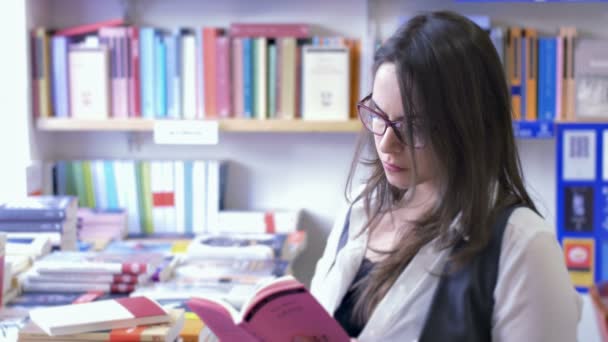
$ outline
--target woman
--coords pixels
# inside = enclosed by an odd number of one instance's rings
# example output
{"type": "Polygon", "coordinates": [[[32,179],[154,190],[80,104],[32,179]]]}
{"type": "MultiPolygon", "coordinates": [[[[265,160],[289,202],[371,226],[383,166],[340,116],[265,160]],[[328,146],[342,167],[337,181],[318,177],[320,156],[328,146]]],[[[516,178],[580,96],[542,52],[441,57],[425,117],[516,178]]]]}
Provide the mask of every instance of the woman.
{"type": "Polygon", "coordinates": [[[359,162],[370,167],[370,174],[362,190],[339,217],[330,235],[324,254],[317,265],[310,290],[352,337],[362,341],[435,341],[439,340],[546,341],[574,341],[582,303],[571,284],[563,262],[563,256],[550,226],[539,215],[525,188],[512,130],[510,100],[502,67],[488,34],[466,18],[450,12],[435,12],[414,17],[380,47],[375,56],[373,91],[358,104],[359,114],[366,129],[365,137],[359,145],[349,177],[349,190],[359,162]]]}

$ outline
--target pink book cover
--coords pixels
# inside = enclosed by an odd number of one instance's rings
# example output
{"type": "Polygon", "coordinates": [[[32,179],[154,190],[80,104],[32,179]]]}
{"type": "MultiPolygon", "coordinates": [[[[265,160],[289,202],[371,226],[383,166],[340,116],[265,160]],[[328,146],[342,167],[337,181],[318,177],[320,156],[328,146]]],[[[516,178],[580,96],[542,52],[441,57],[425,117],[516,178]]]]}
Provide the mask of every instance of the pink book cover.
{"type": "Polygon", "coordinates": [[[243,308],[241,313],[218,300],[198,298],[192,298],[187,304],[193,312],[201,318],[221,341],[265,341],[269,342],[292,341],[295,337],[311,338],[316,341],[349,342],[350,338],[337,321],[330,316],[303,285],[293,278],[288,276],[280,279],[258,291],[243,308]]]}
{"type": "Polygon", "coordinates": [[[134,117],[141,117],[140,80],[140,70],[139,39],[139,29],[136,27],[128,27],[129,44],[130,46],[128,53],[129,59],[128,61],[129,65],[129,94],[128,98],[129,106],[129,116],[134,117]]]}
{"type": "Polygon", "coordinates": [[[242,118],[244,113],[243,74],[243,51],[242,38],[233,38],[232,41],[232,83],[233,105],[233,112],[235,117],[242,118]]]}
{"type": "Polygon", "coordinates": [[[232,86],[231,88],[230,59],[231,56],[230,51],[230,38],[227,36],[221,36],[216,38],[216,58],[217,72],[216,83],[217,91],[216,95],[217,99],[217,110],[219,118],[228,118],[231,116],[232,108],[231,94],[232,86]]]}
{"type": "Polygon", "coordinates": [[[308,24],[288,23],[283,24],[277,23],[233,23],[230,27],[230,35],[233,37],[266,37],[273,38],[284,37],[307,38],[310,34],[310,28],[308,24]]]}
{"type": "Polygon", "coordinates": [[[563,120],[564,118],[562,108],[562,95],[564,72],[564,57],[563,59],[564,52],[563,45],[564,37],[560,35],[556,37],[557,41],[557,45],[556,52],[557,53],[556,64],[556,117],[555,115],[556,120],[563,120]]]}

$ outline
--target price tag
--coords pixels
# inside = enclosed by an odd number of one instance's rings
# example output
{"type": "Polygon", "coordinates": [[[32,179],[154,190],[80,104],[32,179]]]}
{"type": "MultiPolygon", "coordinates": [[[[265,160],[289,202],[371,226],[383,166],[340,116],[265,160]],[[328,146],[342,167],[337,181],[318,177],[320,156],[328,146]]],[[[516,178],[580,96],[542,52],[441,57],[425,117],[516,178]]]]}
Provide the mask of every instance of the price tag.
{"type": "Polygon", "coordinates": [[[219,124],[217,121],[197,120],[156,120],[154,126],[154,142],[157,144],[180,145],[217,145],[219,141],[219,124]]]}

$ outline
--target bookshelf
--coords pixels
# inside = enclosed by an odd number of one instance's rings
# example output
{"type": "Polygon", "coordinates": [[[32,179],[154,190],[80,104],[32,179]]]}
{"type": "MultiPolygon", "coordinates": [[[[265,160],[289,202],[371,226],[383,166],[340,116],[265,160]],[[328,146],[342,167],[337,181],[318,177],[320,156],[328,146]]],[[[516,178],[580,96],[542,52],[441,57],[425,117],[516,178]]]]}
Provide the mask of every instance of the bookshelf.
{"type": "MultiPolygon", "coordinates": [[[[296,120],[273,120],[227,119],[219,121],[219,130],[225,132],[272,133],[338,133],[342,132],[347,133],[358,132],[362,127],[360,121],[355,119],[347,121],[318,121],[296,120]]],[[[118,132],[124,131],[129,132],[149,132],[153,131],[156,120],[150,119],[127,119],[87,120],[52,118],[37,120],[37,129],[41,131],[54,132],[93,132],[97,131],[118,132]]]]}

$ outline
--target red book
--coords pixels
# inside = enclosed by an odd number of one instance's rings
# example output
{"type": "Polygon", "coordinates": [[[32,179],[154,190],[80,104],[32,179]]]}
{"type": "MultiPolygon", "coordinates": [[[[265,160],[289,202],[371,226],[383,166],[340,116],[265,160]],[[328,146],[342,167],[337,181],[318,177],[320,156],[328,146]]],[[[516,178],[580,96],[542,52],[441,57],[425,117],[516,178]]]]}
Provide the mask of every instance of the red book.
{"type": "Polygon", "coordinates": [[[284,37],[307,38],[310,34],[310,28],[308,24],[280,24],[258,23],[233,23],[230,27],[230,35],[233,37],[264,37],[273,38],[284,37]]]}
{"type": "Polygon", "coordinates": [[[124,19],[112,19],[106,21],[98,22],[90,24],[83,25],[62,29],[55,32],[55,35],[62,36],[74,36],[87,34],[97,32],[100,28],[105,27],[109,27],[120,26],[124,24],[124,19]]]}
{"type": "Polygon", "coordinates": [[[203,51],[204,90],[205,118],[216,118],[218,114],[217,109],[217,89],[216,85],[217,77],[217,40],[219,35],[221,35],[221,29],[217,28],[208,27],[203,29],[203,51]]]}
{"type": "Polygon", "coordinates": [[[128,34],[130,45],[129,54],[130,52],[129,61],[129,112],[129,116],[134,117],[141,117],[141,105],[140,68],[139,38],[139,27],[128,27],[128,34]]]}

